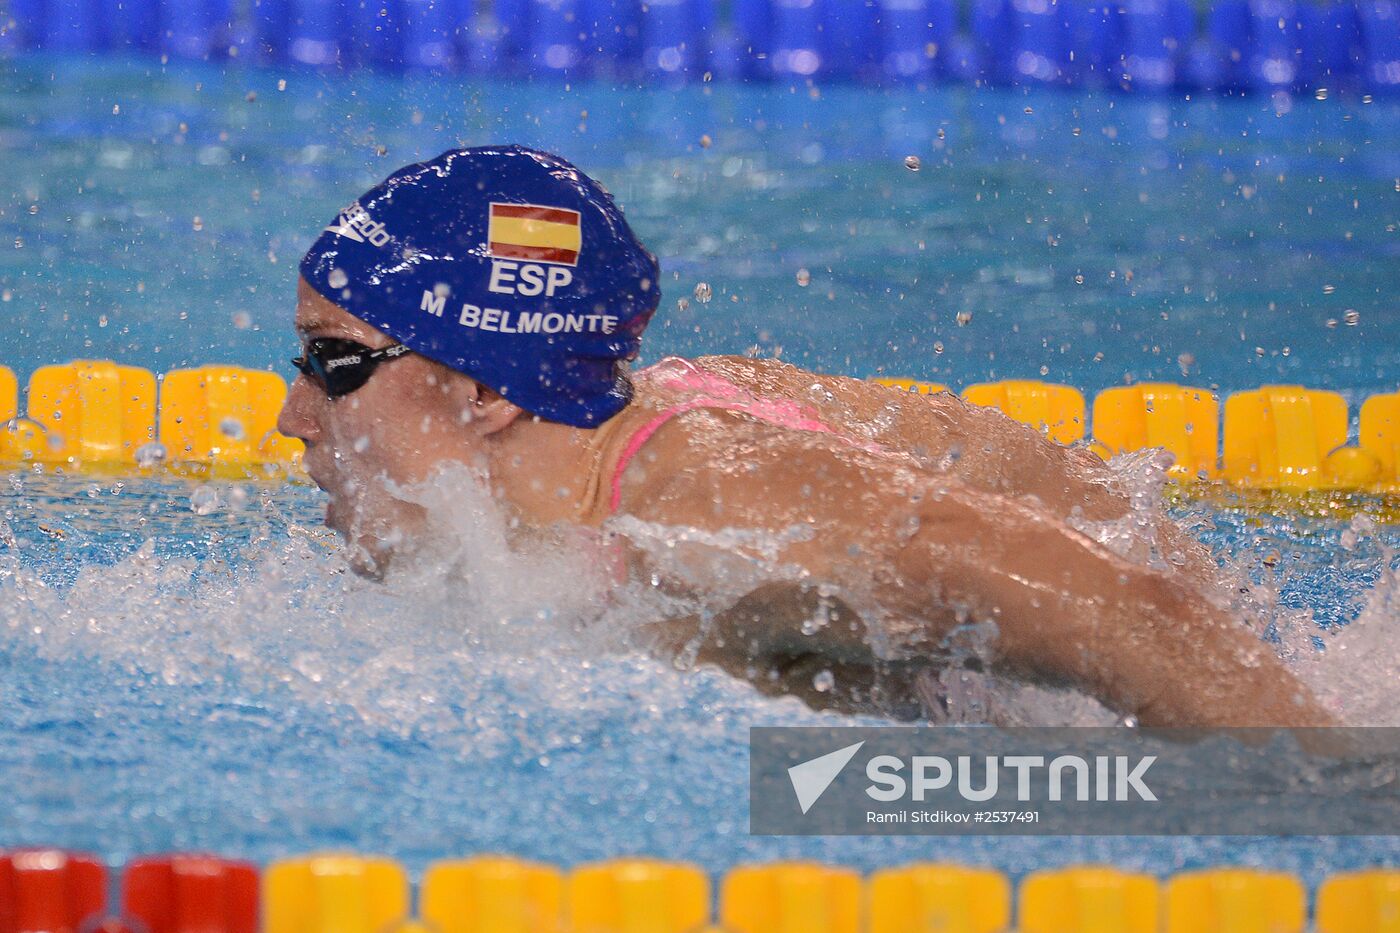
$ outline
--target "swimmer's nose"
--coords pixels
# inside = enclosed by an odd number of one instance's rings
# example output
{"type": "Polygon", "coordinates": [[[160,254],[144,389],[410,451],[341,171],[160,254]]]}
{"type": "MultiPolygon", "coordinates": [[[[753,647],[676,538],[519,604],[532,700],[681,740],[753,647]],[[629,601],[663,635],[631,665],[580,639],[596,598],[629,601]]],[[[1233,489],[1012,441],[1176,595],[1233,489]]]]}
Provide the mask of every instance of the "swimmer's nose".
{"type": "Polygon", "coordinates": [[[324,398],[324,393],[319,393],[305,376],[298,376],[292,383],[277,420],[277,429],[281,434],[299,439],[308,445],[317,442],[321,432],[319,422],[315,414],[316,408],[324,398]]]}

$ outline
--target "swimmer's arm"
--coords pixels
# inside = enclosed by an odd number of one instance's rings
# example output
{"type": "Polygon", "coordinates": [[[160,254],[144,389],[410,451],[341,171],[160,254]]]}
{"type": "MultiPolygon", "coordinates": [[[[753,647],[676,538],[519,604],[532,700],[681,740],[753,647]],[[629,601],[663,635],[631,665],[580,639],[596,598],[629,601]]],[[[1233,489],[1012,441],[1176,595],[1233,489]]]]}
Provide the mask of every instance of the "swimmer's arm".
{"type": "MultiPolygon", "coordinates": [[[[1090,522],[1119,521],[1135,508],[1116,473],[1097,455],[1080,447],[1065,447],[993,409],[979,408],[948,397],[939,403],[957,427],[965,453],[954,468],[956,476],[973,488],[1016,497],[1033,496],[1052,514],[1065,517],[1076,511],[1082,519],[1090,522]]],[[[1207,549],[1172,520],[1159,513],[1137,516],[1137,520],[1154,527],[1157,548],[1163,559],[1191,577],[1198,585],[1213,586],[1217,568],[1207,549]]]]}
{"type": "Polygon", "coordinates": [[[1331,724],[1331,720],[1267,645],[1234,620],[1161,572],[1128,562],[1043,513],[989,494],[951,488],[943,496],[912,509],[919,528],[893,560],[908,593],[918,581],[933,587],[943,603],[968,607],[975,616],[997,619],[1001,659],[1015,667],[1061,675],[1089,689],[1114,706],[1134,712],[1144,725],[1213,726],[1298,726],[1331,724]]]}
{"type": "MultiPolygon", "coordinates": [[[[1323,725],[1332,721],[1269,648],[1243,626],[1196,595],[1195,591],[1158,571],[1122,559],[1044,511],[989,492],[971,489],[948,476],[910,470],[854,451],[825,449],[786,433],[749,428],[755,442],[741,446],[745,456],[716,462],[701,456],[660,484],[645,483],[624,499],[626,510],[654,521],[716,531],[736,528],[811,529],[811,538],[786,544],[779,559],[806,569],[812,580],[860,585],[874,578],[884,611],[926,628],[916,640],[936,646],[956,625],[954,607],[998,623],[998,660],[1011,666],[1071,680],[1149,725],[1323,725]]],[[[851,634],[834,625],[798,640],[789,632],[774,632],[774,651],[795,640],[811,648],[835,638],[829,650],[844,656],[852,650],[851,634]]]]}

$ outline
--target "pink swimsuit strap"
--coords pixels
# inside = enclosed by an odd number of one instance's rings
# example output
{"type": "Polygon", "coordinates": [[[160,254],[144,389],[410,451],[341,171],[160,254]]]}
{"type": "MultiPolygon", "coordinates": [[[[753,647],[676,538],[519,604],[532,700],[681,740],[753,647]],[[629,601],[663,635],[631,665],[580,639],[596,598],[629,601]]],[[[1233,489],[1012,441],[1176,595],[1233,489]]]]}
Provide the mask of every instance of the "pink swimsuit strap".
{"type": "Polygon", "coordinates": [[[834,436],[854,446],[873,451],[881,449],[877,445],[864,443],[844,436],[817,418],[811,409],[794,400],[756,397],[722,377],[701,369],[688,360],[670,357],[637,374],[656,384],[698,392],[695,396],[661,410],[629,438],[618,461],[611,480],[610,511],[617,511],[621,498],[621,482],[624,471],[646,442],[669,420],[687,412],[702,409],[716,409],[739,412],[776,426],[834,436]]]}

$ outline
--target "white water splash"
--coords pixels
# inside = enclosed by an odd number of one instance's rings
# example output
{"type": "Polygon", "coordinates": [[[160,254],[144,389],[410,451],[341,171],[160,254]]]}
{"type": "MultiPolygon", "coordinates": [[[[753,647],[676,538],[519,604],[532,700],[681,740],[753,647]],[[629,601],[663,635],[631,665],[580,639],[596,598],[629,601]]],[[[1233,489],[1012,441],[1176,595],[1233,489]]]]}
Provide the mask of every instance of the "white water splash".
{"type": "MultiPolygon", "coordinates": [[[[542,716],[574,721],[580,709],[620,703],[619,681],[632,683],[628,697],[684,709],[697,689],[756,716],[806,714],[796,700],[761,699],[747,683],[693,664],[698,644],[690,644],[678,659],[649,657],[638,634],[659,619],[711,614],[767,581],[804,582],[804,571],[778,560],[785,546],[812,534],[805,526],[769,535],[739,528],[712,534],[618,518],[604,531],[527,536],[512,524],[465,468],[450,468],[426,484],[393,493],[423,507],[430,523],[382,584],[349,574],[334,539],[322,529],[293,526],[289,534],[261,528],[232,563],[158,554],[151,541],[115,565],[84,565],[70,587],[50,585],[10,554],[0,556],[0,636],[56,659],[78,655],[105,659],[133,677],[186,686],[225,682],[289,692],[301,702],[348,711],[359,721],[400,734],[450,734],[461,750],[499,745],[512,715],[542,716]],[[613,535],[646,554],[657,574],[649,579],[623,579],[613,535]],[[663,585],[663,578],[701,584],[688,594],[663,585]]],[[[1260,632],[1267,623],[1281,629],[1280,651],[1348,721],[1385,721],[1400,653],[1383,651],[1398,585],[1387,576],[1365,614],[1319,657],[1309,638],[1318,630],[1306,612],[1280,609],[1273,591],[1224,572],[1237,615],[1260,632]]],[[[931,721],[1019,724],[1104,724],[1118,717],[1080,692],[1012,681],[994,671],[988,638],[950,639],[938,649],[944,664],[919,677],[915,691],[931,721]]],[[[1115,551],[1146,561],[1171,562],[1156,537],[1164,464],[1151,456],[1114,462],[1134,509],[1119,521],[1079,528],[1115,551]]],[[[909,646],[884,635],[878,610],[870,609],[876,658],[907,657],[909,646]]],[[[858,606],[871,604],[870,594],[829,592],[858,606]]],[[[277,510],[276,497],[262,496],[262,509],[277,510]]]]}
{"type": "MultiPolygon", "coordinates": [[[[1324,649],[1299,659],[1297,671],[1323,702],[1348,726],[1400,726],[1400,575],[1392,548],[1381,546],[1380,551],[1380,573],[1357,618],[1325,638],[1324,649]]],[[[1359,537],[1373,535],[1376,529],[1369,519],[1362,517],[1354,520],[1341,539],[1344,550],[1354,547],[1359,537]]]]}

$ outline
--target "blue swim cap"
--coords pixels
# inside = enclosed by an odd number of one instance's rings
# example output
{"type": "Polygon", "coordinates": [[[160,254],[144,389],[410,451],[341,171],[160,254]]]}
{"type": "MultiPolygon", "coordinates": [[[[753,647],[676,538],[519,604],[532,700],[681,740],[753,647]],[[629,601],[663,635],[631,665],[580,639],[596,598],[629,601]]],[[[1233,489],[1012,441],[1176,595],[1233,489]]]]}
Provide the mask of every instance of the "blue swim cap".
{"type": "Polygon", "coordinates": [[[658,261],[637,240],[608,192],[570,163],[554,155],[517,146],[453,149],[434,159],[402,168],[351,204],[321,234],[301,262],[301,274],[319,294],[416,351],[484,383],[521,408],[547,419],[579,427],[596,427],[624,408],[633,394],[625,363],[638,355],[641,334],[659,303],[658,261]]]}

